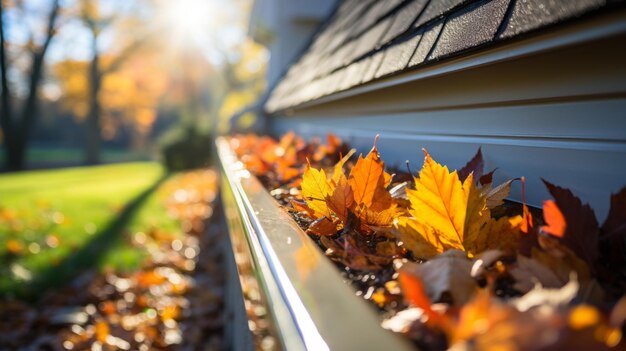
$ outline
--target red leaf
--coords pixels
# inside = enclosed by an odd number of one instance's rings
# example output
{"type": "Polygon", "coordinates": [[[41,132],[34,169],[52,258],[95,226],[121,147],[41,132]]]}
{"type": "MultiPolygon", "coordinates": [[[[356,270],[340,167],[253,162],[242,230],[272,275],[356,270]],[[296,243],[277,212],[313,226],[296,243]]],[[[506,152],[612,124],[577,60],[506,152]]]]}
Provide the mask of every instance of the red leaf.
{"type": "Polygon", "coordinates": [[[441,326],[445,325],[444,318],[431,308],[431,302],[427,294],[420,278],[415,275],[400,269],[398,279],[404,296],[407,301],[417,307],[423,310],[428,317],[435,325],[441,326]]]}
{"type": "Polygon", "coordinates": [[[481,148],[479,147],[478,151],[472,159],[463,167],[457,171],[458,176],[461,182],[465,181],[465,180],[472,172],[474,175],[474,179],[478,179],[482,177],[483,174],[484,162],[482,155],[481,148]]]}
{"type": "Polygon", "coordinates": [[[493,183],[493,176],[497,168],[494,169],[485,175],[483,175],[479,178],[479,182],[482,186],[493,183]]]}
{"type": "Polygon", "coordinates": [[[521,178],[522,188],[523,210],[523,220],[521,225],[520,230],[522,234],[519,241],[519,252],[526,257],[531,257],[532,248],[539,247],[537,230],[534,225],[534,222],[532,214],[526,204],[525,197],[525,178],[523,177],[521,178]]]}
{"type": "Polygon", "coordinates": [[[601,228],[600,242],[603,254],[598,269],[601,279],[606,281],[616,288],[613,292],[616,296],[623,294],[623,289],[626,284],[623,279],[626,269],[626,202],[626,186],[619,193],[611,195],[611,204],[608,216],[601,228]]]}
{"type": "Polygon", "coordinates": [[[556,203],[552,200],[544,201],[543,208],[543,214],[547,225],[542,226],[542,230],[545,232],[563,239],[567,228],[567,224],[563,215],[556,203]]]}
{"type": "Polygon", "coordinates": [[[560,238],[561,242],[589,264],[593,270],[599,257],[599,242],[598,223],[594,213],[588,204],[583,205],[580,199],[574,195],[571,191],[554,185],[542,179],[548,190],[555,199],[555,203],[562,214],[566,223],[566,227],[560,238]]]}
{"type": "Polygon", "coordinates": [[[621,191],[616,194],[612,194],[611,199],[611,206],[607,218],[602,226],[602,237],[607,239],[611,237],[619,237],[623,240],[626,236],[626,186],[621,191]]]}

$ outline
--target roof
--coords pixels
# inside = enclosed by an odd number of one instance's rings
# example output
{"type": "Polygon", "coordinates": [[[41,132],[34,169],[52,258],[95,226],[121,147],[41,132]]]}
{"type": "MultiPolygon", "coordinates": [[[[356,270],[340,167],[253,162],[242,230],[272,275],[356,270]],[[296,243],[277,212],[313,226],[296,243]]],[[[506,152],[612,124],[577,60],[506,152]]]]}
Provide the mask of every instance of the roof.
{"type": "Polygon", "coordinates": [[[264,109],[271,113],[287,109],[388,76],[419,68],[425,65],[474,50],[495,45],[555,24],[581,17],[618,3],[624,4],[622,0],[386,0],[345,0],[338,5],[335,11],[319,31],[298,61],[293,64],[272,91],[264,109]]]}

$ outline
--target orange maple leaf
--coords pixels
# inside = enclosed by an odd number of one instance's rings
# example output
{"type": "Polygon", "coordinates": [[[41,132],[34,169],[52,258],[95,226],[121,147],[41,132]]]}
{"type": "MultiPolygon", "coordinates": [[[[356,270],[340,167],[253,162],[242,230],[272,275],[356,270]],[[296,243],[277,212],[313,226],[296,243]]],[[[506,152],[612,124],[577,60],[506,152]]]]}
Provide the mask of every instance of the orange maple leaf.
{"type": "Polygon", "coordinates": [[[548,200],[543,202],[543,210],[544,218],[547,224],[541,227],[543,231],[550,234],[561,238],[564,236],[567,226],[564,216],[554,200],[548,200]]]}
{"type": "Polygon", "coordinates": [[[378,137],[377,136],[373,147],[365,158],[361,155],[352,169],[348,181],[354,193],[354,199],[357,205],[363,205],[367,207],[371,207],[376,199],[377,211],[390,207],[391,197],[385,189],[391,181],[392,176],[384,171],[384,163],[380,157],[376,144],[378,137]]]}
{"type": "Polygon", "coordinates": [[[349,184],[344,174],[342,173],[331,195],[325,198],[327,204],[330,209],[341,221],[345,223],[347,219],[349,210],[352,206],[354,202],[354,197],[351,186],[349,184]]]}

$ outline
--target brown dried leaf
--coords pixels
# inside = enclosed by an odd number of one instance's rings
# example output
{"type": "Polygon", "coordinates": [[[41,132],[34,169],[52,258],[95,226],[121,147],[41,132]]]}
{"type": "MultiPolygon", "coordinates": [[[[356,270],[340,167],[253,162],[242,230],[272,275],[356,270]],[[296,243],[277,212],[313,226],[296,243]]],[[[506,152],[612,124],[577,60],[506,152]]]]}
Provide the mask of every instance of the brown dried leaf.
{"type": "Polygon", "coordinates": [[[516,179],[510,179],[501,184],[493,189],[490,189],[485,193],[487,208],[492,209],[503,204],[505,199],[509,196],[510,189],[512,184],[516,179]]]}
{"type": "Polygon", "coordinates": [[[422,264],[406,263],[405,272],[416,275],[424,282],[426,292],[430,299],[435,302],[447,302],[459,306],[464,304],[471,299],[476,292],[478,288],[476,281],[471,277],[471,271],[473,264],[467,257],[464,252],[457,250],[449,250],[422,264]]]}
{"type": "Polygon", "coordinates": [[[525,293],[531,290],[538,284],[545,288],[559,288],[563,285],[563,281],[550,269],[535,259],[529,258],[518,254],[516,264],[508,271],[515,280],[514,288],[520,292],[525,293]]]}

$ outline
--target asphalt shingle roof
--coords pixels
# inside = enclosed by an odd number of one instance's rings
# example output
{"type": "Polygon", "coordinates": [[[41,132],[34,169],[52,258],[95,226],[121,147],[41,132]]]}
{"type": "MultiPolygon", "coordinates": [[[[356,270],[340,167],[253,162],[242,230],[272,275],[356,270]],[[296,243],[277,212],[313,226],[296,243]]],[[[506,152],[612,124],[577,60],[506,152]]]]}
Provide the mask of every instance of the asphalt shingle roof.
{"type": "Polygon", "coordinates": [[[498,43],[556,23],[575,18],[617,3],[624,4],[623,0],[345,0],[337,6],[335,11],[319,31],[311,44],[297,62],[293,64],[271,93],[265,107],[268,112],[275,112],[294,107],[330,94],[347,90],[365,83],[468,51],[498,43]]]}

